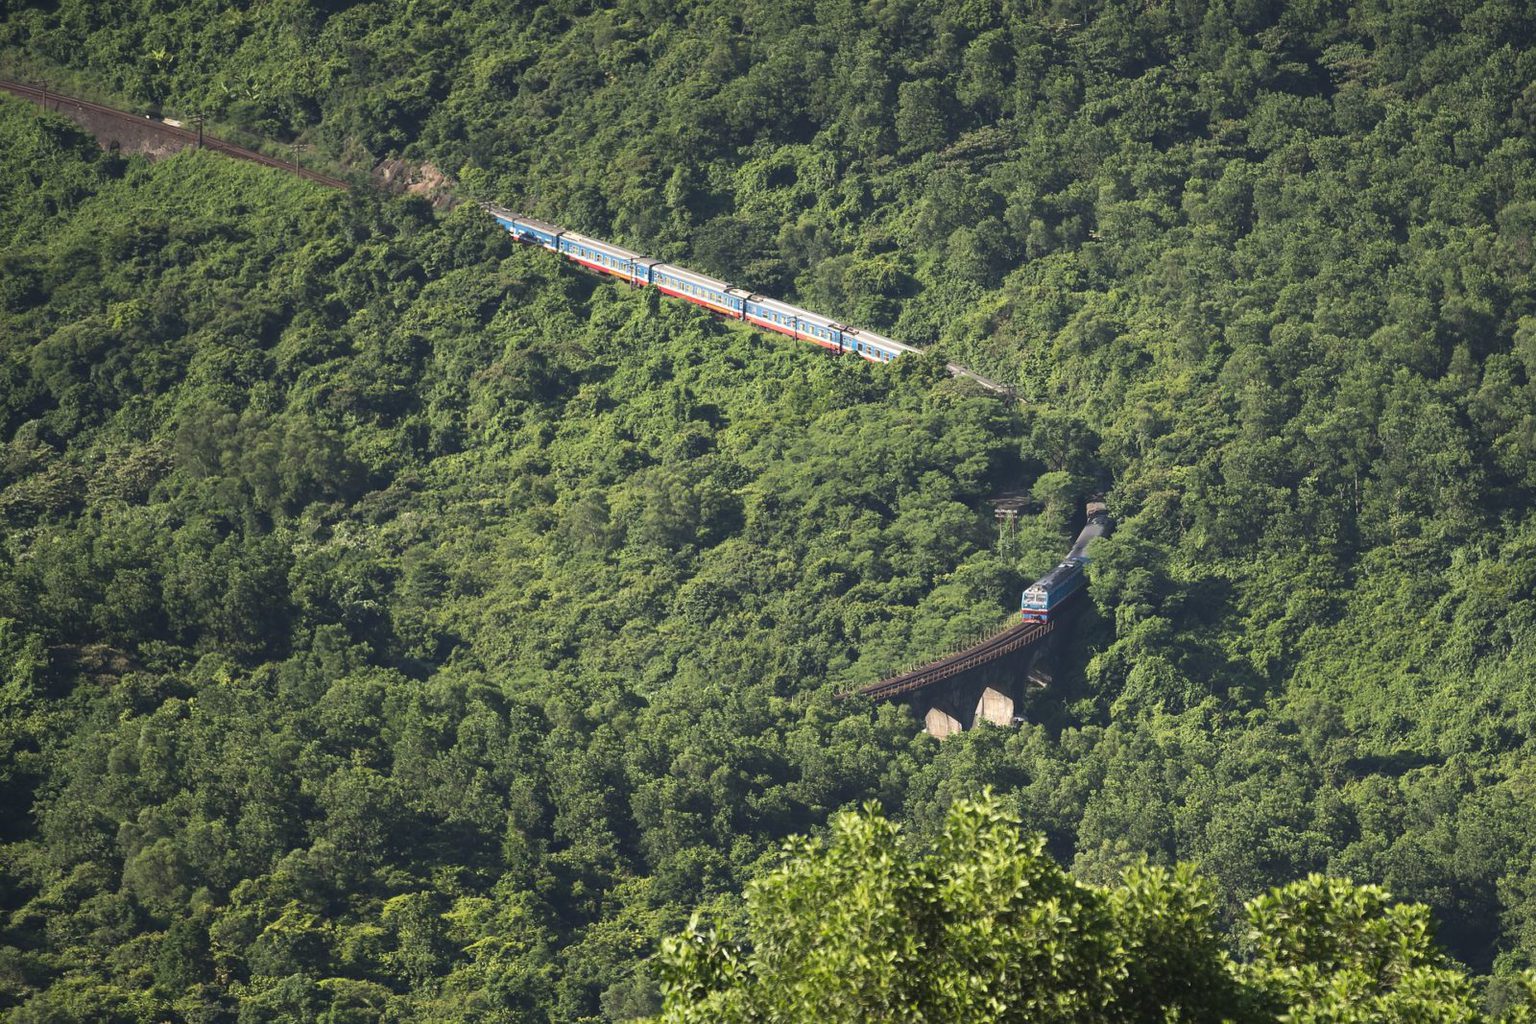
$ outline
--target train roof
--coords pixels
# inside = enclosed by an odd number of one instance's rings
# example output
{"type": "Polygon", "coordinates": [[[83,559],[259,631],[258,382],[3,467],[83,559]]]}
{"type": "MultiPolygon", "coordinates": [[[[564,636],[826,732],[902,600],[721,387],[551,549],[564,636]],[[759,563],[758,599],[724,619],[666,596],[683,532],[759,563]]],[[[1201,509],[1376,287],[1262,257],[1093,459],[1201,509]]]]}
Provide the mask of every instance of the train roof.
{"type": "Polygon", "coordinates": [[[681,279],[697,285],[711,288],[723,292],[730,288],[730,283],[704,275],[673,264],[656,264],[657,268],[681,279]]]}
{"type": "Polygon", "coordinates": [[[1047,591],[1054,587],[1059,585],[1081,570],[1082,562],[1080,558],[1070,557],[1060,563],[1032,584],[1029,589],[1041,588],[1047,591]]]}
{"type": "Polygon", "coordinates": [[[1108,531],[1108,519],[1107,514],[1101,514],[1090,519],[1078,536],[1069,553],[1069,558],[1086,558],[1086,551],[1092,541],[1105,535],[1108,531]]]}
{"type": "Polygon", "coordinates": [[[565,228],[509,210],[496,204],[485,204],[484,208],[495,216],[502,217],[553,235],[565,234],[565,228]]]}
{"type": "Polygon", "coordinates": [[[921,350],[873,331],[866,328],[851,328],[844,331],[856,339],[895,351],[914,353],[919,353],[921,350]]]}
{"type": "Polygon", "coordinates": [[[646,259],[643,255],[605,241],[597,239],[575,232],[565,232],[564,238],[604,254],[629,261],[640,261],[646,259]]]}
{"type": "Polygon", "coordinates": [[[827,317],[783,301],[759,294],[754,294],[751,298],[754,303],[783,315],[790,316],[807,323],[817,326],[841,330],[841,326],[827,317]]]}

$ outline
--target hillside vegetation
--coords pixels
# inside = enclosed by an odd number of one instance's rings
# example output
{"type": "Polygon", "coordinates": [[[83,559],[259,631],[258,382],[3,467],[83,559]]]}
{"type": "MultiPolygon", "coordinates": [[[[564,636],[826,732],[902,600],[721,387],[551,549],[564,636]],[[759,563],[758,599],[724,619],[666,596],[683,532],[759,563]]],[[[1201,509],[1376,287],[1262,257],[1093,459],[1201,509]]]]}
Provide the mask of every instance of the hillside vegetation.
{"type": "Polygon", "coordinates": [[[1131,863],[1108,885],[1083,885],[1050,860],[1039,837],[1026,837],[1017,818],[986,793],[954,804],[930,848],[915,843],[873,808],[835,815],[827,839],[790,844],[784,864],[753,881],[746,895],[746,941],[695,920],[664,944],[658,963],[666,998],[661,1024],[752,1024],[756,1022],[964,1021],[973,1024],[1165,1024],[1170,1021],[1234,1024],[1406,1024],[1410,1022],[1526,1022],[1536,1008],[1536,972],[1499,993],[1500,1013],[1484,1014],[1471,979],[1432,945],[1427,907],[1394,904],[1381,888],[1312,876],[1269,891],[1245,904],[1241,961],[1222,947],[1210,886],[1185,865],[1176,870],[1131,863]]]}
{"type": "Polygon", "coordinates": [[[700,899],[732,890],[779,840],[872,793],[899,801],[906,767],[931,755],[902,710],[834,707],[833,692],[1000,619],[1023,577],[994,551],[981,496],[1022,468],[1023,418],[920,359],[881,369],[727,327],[690,308],[582,277],[541,251],[522,250],[472,208],[437,223],[427,205],[334,193],[195,151],[152,165],[105,156],[66,123],[0,104],[0,210],[16,228],[4,244],[0,611],[4,770],[4,1002],[28,1020],[238,1019],[569,1019],[650,1009],[655,986],[633,969],[700,899]]]}
{"type": "Polygon", "coordinates": [[[445,167],[467,191],[877,327],[1017,384],[1028,405],[1015,413],[943,380],[935,360],[874,371],[819,359],[510,251],[464,211],[435,224],[419,207],[316,195],[187,156],[152,169],[91,155],[58,130],[6,152],[5,435],[5,633],[17,677],[14,791],[37,815],[11,823],[8,904],[83,907],[98,893],[120,917],[65,929],[45,910],[13,917],[18,1000],[145,971],[174,921],[209,949],[224,915],[250,912],[196,978],[253,1006],[355,998],[336,978],[386,987],[397,1002],[468,990],[563,1019],[650,1010],[654,985],[630,967],[696,903],[736,890],[776,841],[868,796],[927,836],[953,801],[992,783],[1082,880],[1108,884],[1135,858],[1194,861],[1213,883],[1221,924],[1236,929],[1245,899],[1314,871],[1379,884],[1432,909],[1441,942],[1475,972],[1506,976],[1536,959],[1536,630],[1536,23],[1520,4],[720,3],[114,5],[63,0],[0,17],[8,61],[181,113],[193,106],[357,164],[397,152],[445,167]],[[1063,546],[1076,502],[1103,485],[1121,526],[1094,563],[1092,602],[1029,726],[929,745],[898,711],[835,706],[830,693],[989,625],[1063,546]],[[197,743],[239,763],[175,759],[159,789],[139,780],[156,742],[239,726],[250,739],[197,743]],[[1033,488],[1041,504],[1013,546],[995,544],[981,498],[999,485],[1033,488]],[[255,851],[214,876],[178,831],[218,817],[255,851]],[[186,875],[159,905],[136,889],[148,848],[186,875]],[[421,751],[479,743],[481,719],[504,746],[440,766],[421,751]],[[327,838],[351,796],[376,840],[327,838]],[[478,944],[491,912],[527,930],[519,945],[478,944]],[[260,971],[246,961],[291,926],[305,935],[260,971]],[[368,867],[332,872],[314,847],[322,840],[368,867]],[[490,859],[475,877],[442,869],[470,851],[490,859]],[[221,693],[249,709],[196,715],[221,693]],[[249,806],[274,806],[275,824],[243,822],[249,806]],[[463,812],[469,833],[422,825],[463,812]],[[190,796],[233,776],[233,796],[190,796]],[[450,811],[478,792],[490,810],[450,811]]]}

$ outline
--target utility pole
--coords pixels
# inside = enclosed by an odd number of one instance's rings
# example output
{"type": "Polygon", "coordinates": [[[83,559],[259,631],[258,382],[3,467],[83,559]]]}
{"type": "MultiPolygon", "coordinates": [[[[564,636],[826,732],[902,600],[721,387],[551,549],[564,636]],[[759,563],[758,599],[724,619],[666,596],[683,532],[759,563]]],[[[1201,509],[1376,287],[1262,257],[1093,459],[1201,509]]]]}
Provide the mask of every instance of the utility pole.
{"type": "Polygon", "coordinates": [[[998,545],[1000,553],[1007,557],[1012,555],[1016,534],[1016,520],[1018,512],[1018,507],[995,507],[995,517],[999,524],[998,545]]]}
{"type": "Polygon", "coordinates": [[[192,116],[192,120],[196,128],[197,136],[196,148],[200,149],[203,148],[203,139],[204,125],[205,115],[200,112],[192,116]]]}

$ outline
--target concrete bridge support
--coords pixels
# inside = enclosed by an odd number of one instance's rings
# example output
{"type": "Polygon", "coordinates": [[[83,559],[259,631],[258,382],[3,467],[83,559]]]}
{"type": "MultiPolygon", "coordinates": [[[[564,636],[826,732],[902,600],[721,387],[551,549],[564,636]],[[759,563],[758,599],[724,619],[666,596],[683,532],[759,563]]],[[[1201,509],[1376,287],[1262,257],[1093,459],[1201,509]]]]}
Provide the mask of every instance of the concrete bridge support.
{"type": "Polygon", "coordinates": [[[955,713],[956,709],[943,707],[934,704],[929,706],[923,716],[925,730],[929,735],[942,739],[964,730],[966,726],[962,719],[955,713]]]}
{"type": "Polygon", "coordinates": [[[1014,717],[1016,702],[1012,694],[1005,689],[987,685],[982,688],[975,709],[974,721],[1000,726],[1012,726],[1014,717]]]}
{"type": "Polygon", "coordinates": [[[1050,680],[1041,661],[1052,639],[911,693],[910,705],[928,734],[940,739],[985,724],[1010,728],[1020,722],[1028,691],[1042,687],[1050,680]]]}

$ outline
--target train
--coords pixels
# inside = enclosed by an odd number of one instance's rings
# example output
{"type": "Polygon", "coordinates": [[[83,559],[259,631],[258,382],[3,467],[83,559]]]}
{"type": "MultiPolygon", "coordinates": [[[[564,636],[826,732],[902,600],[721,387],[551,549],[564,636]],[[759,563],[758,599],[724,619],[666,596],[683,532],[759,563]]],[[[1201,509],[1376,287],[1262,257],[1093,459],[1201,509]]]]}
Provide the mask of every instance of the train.
{"type": "MultiPolygon", "coordinates": [[[[491,204],[483,206],[516,240],[538,245],[592,270],[611,275],[636,287],[653,287],[665,294],[686,300],[716,313],[842,354],[853,354],[872,362],[889,362],[907,354],[918,354],[921,350],[868,329],[849,326],[822,315],[703,274],[675,265],[491,204]]],[[[1002,388],[960,367],[950,367],[997,391],[1002,388]]]]}
{"type": "Polygon", "coordinates": [[[1021,599],[1020,618],[1025,621],[1046,621],[1087,584],[1086,568],[1090,560],[1087,549],[1091,541],[1108,533],[1111,525],[1107,506],[1101,501],[1088,502],[1086,510],[1086,523],[1066,557],[1048,572],[1025,589],[1021,599]]]}

